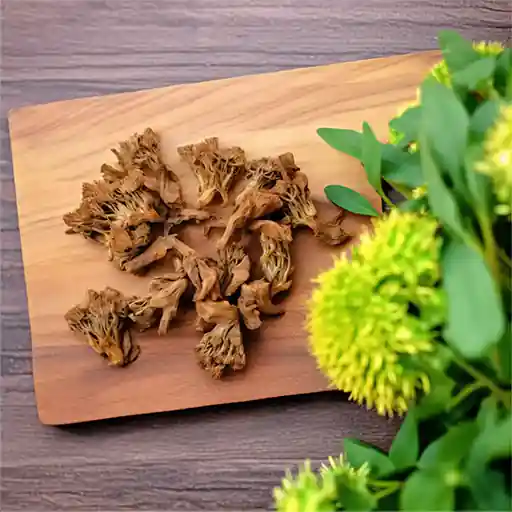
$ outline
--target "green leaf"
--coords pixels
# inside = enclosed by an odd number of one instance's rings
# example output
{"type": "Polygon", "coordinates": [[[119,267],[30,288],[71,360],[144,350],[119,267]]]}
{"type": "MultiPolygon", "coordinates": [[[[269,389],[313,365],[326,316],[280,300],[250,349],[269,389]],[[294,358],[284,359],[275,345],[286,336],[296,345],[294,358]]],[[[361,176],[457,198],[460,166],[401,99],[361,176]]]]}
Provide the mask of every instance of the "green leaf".
{"type": "Polygon", "coordinates": [[[511,498],[508,489],[509,485],[504,474],[482,466],[470,481],[470,485],[472,494],[477,506],[472,510],[497,511],[510,511],[512,508],[511,498]]]}
{"type": "Polygon", "coordinates": [[[480,428],[480,433],[471,445],[470,455],[465,468],[468,480],[475,500],[481,510],[510,510],[511,501],[504,475],[490,468],[487,463],[492,460],[499,458],[509,458],[512,453],[512,417],[509,410],[505,417],[501,417],[497,408],[496,403],[491,397],[483,402],[477,417],[477,421],[480,428]]]}
{"type": "Polygon", "coordinates": [[[496,58],[492,56],[482,58],[473,62],[463,69],[454,73],[452,77],[453,82],[459,86],[461,86],[471,90],[476,90],[484,82],[490,79],[494,72],[496,65],[496,58]]]}
{"type": "Polygon", "coordinates": [[[463,458],[466,456],[471,448],[471,444],[478,433],[478,425],[473,421],[469,421],[451,427],[446,434],[428,446],[423,453],[418,463],[418,467],[421,469],[433,468],[431,469],[441,469],[441,466],[445,466],[458,467],[463,458]]]}
{"type": "Polygon", "coordinates": [[[381,476],[394,470],[394,467],[388,456],[376,448],[354,439],[345,439],[343,443],[344,447],[344,453],[348,462],[355,468],[360,468],[365,462],[369,465],[371,474],[377,477],[381,476]]]}
{"type": "Polygon", "coordinates": [[[357,192],[349,188],[339,185],[329,185],[325,187],[324,192],[329,200],[336,205],[346,210],[356,214],[371,216],[380,216],[377,211],[366,198],[357,192]]]}
{"type": "Polygon", "coordinates": [[[413,189],[423,185],[425,181],[423,174],[421,163],[420,153],[416,152],[411,154],[406,154],[402,162],[391,167],[384,175],[385,180],[394,185],[401,185],[413,189]]]}
{"type": "Polygon", "coordinates": [[[363,135],[359,132],[347,129],[327,128],[317,128],[317,133],[328,145],[337,150],[347,154],[359,160],[362,160],[363,148],[363,135]]]}
{"type": "MultiPolygon", "coordinates": [[[[507,97],[507,82],[512,84],[512,48],[505,48],[503,52],[497,57],[496,62],[496,66],[494,78],[494,86],[497,92],[503,97],[507,97]]],[[[509,96],[508,99],[512,99],[509,96]]]]}
{"type": "Polygon", "coordinates": [[[442,474],[435,472],[431,472],[424,470],[419,470],[412,474],[406,481],[401,494],[401,510],[414,511],[450,511],[454,509],[455,495],[454,488],[445,481],[442,474]]]}
{"type": "Polygon", "coordinates": [[[401,203],[399,206],[399,210],[406,212],[419,212],[423,210],[427,210],[428,206],[428,201],[426,196],[415,199],[410,199],[401,203]]]}
{"type": "Polygon", "coordinates": [[[452,30],[444,30],[439,32],[438,37],[439,43],[442,51],[443,57],[446,62],[448,69],[453,73],[463,69],[475,61],[479,60],[480,56],[473,48],[472,43],[465,39],[456,32],[452,30]]]}
{"type": "Polygon", "coordinates": [[[496,100],[488,100],[479,105],[471,117],[469,128],[471,135],[479,141],[483,139],[487,131],[494,123],[500,111],[500,102],[496,100]]]}
{"type": "Polygon", "coordinates": [[[410,410],[407,415],[391,446],[389,453],[389,458],[397,470],[414,465],[418,458],[419,450],[418,427],[414,410],[410,410]]]}
{"type": "Polygon", "coordinates": [[[505,329],[505,319],[500,295],[488,267],[480,254],[465,244],[457,240],[450,240],[446,246],[442,260],[442,266],[443,280],[448,302],[448,318],[445,336],[448,342],[467,358],[479,358],[494,344],[501,338],[505,329]]]}
{"type": "Polygon", "coordinates": [[[431,389],[430,393],[421,398],[420,402],[415,408],[418,418],[422,420],[440,413],[444,411],[448,405],[451,398],[455,385],[455,381],[444,371],[430,371],[429,375],[431,383],[431,389]]]}
{"type": "Polygon", "coordinates": [[[401,144],[407,144],[418,140],[420,123],[421,121],[421,106],[413,106],[408,108],[399,116],[391,120],[389,124],[390,128],[400,133],[404,134],[404,138],[401,140],[401,144]]]}
{"type": "Polygon", "coordinates": [[[468,235],[465,230],[460,212],[455,199],[446,185],[442,178],[440,170],[432,157],[429,145],[426,138],[424,136],[421,142],[422,148],[420,152],[423,169],[428,191],[428,198],[429,204],[433,213],[443,224],[449,231],[463,239],[467,239],[468,235]]]}
{"type": "Polygon", "coordinates": [[[368,123],[364,122],[363,127],[362,161],[367,175],[368,181],[373,188],[382,196],[383,194],[381,182],[381,150],[380,145],[368,123]]]}
{"type": "Polygon", "coordinates": [[[452,89],[447,88],[432,79],[427,79],[423,84],[421,90],[423,106],[421,132],[428,142],[431,154],[439,168],[445,171],[450,177],[456,189],[463,193],[464,189],[463,171],[464,158],[468,137],[469,117],[464,107],[452,89]]]}

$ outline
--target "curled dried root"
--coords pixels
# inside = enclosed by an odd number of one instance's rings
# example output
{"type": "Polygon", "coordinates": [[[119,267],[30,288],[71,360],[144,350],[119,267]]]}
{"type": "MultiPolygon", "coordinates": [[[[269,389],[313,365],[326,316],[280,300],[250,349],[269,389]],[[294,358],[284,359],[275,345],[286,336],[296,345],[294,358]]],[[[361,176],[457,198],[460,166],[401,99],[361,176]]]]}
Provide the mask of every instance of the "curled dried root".
{"type": "Polygon", "coordinates": [[[290,276],[293,272],[293,267],[291,261],[290,247],[292,240],[292,231],[290,226],[267,220],[261,220],[253,223],[250,227],[250,231],[259,231],[262,253],[260,257],[260,263],[263,274],[271,286],[271,296],[287,290],[291,287],[292,283],[290,276]]]}
{"type": "Polygon", "coordinates": [[[262,322],[260,316],[261,314],[274,315],[272,316],[283,314],[284,310],[280,306],[276,305],[271,302],[270,287],[270,283],[264,280],[256,280],[241,286],[241,294],[238,300],[237,304],[239,311],[242,316],[245,326],[250,330],[255,330],[259,328],[262,322]]]}
{"type": "Polygon", "coordinates": [[[223,324],[218,324],[209,332],[205,333],[196,348],[196,353],[199,365],[211,374],[213,378],[220,379],[228,368],[234,371],[242,370],[246,364],[246,356],[244,347],[241,336],[240,328],[238,320],[223,324]]]}
{"type": "Polygon", "coordinates": [[[108,360],[110,365],[119,366],[125,366],[135,360],[140,353],[140,347],[132,341],[129,329],[129,308],[127,299],[118,291],[108,287],[100,292],[89,290],[83,303],[72,308],[66,313],[65,318],[71,330],[83,335],[93,350],[108,360]]]}
{"type": "Polygon", "coordinates": [[[206,138],[203,142],[193,145],[189,145],[178,148],[178,152],[182,159],[187,162],[197,178],[199,190],[198,206],[201,208],[210,204],[218,193],[221,197],[223,205],[228,203],[228,194],[239,174],[245,169],[246,161],[244,152],[240,147],[220,148],[218,138],[206,138]]]}

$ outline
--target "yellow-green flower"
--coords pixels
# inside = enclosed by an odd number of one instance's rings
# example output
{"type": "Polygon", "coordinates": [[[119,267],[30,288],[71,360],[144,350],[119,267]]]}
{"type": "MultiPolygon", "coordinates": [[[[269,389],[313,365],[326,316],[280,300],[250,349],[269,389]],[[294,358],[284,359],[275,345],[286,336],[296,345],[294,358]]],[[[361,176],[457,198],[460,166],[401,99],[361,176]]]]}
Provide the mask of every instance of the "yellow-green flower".
{"type": "Polygon", "coordinates": [[[428,376],[420,365],[434,356],[435,348],[433,329],[442,324],[445,318],[445,303],[443,291],[437,285],[440,278],[440,239],[436,237],[437,222],[429,215],[392,211],[388,216],[375,220],[373,235],[368,232],[362,236],[360,245],[353,249],[351,262],[345,254],[336,260],[334,266],[317,278],[318,287],[313,291],[308,322],[311,352],[316,357],[318,366],[326,375],[333,386],[350,394],[350,398],[370,408],[375,407],[380,414],[403,414],[419,389],[427,393],[430,387],[428,376]]]}
{"type": "Polygon", "coordinates": [[[310,461],[306,461],[295,477],[288,470],[280,488],[274,488],[274,497],[277,512],[331,512],[342,509],[339,501],[344,498],[338,494],[342,484],[355,492],[367,492],[367,478],[370,469],[365,465],[356,470],[344,461],[342,455],[338,459],[330,458],[329,465],[323,465],[318,473],[312,472],[310,461]]]}
{"type": "MultiPolygon", "coordinates": [[[[474,42],[473,45],[474,50],[483,56],[495,56],[499,54],[504,50],[504,46],[498,42],[492,42],[482,41],[480,42],[474,42]]],[[[431,75],[440,83],[448,87],[451,87],[451,75],[449,71],[445,60],[443,60],[435,65],[431,71],[431,75]]]]}
{"type": "Polygon", "coordinates": [[[488,130],[484,142],[484,156],[482,161],[477,164],[476,169],[480,172],[486,174],[491,177],[493,183],[495,194],[499,204],[496,208],[496,213],[502,215],[510,215],[512,210],[512,103],[502,107],[498,118],[494,125],[488,130]]]}
{"type": "Polygon", "coordinates": [[[423,185],[412,190],[412,198],[414,199],[418,199],[423,197],[426,195],[427,191],[426,185],[423,185]]]}

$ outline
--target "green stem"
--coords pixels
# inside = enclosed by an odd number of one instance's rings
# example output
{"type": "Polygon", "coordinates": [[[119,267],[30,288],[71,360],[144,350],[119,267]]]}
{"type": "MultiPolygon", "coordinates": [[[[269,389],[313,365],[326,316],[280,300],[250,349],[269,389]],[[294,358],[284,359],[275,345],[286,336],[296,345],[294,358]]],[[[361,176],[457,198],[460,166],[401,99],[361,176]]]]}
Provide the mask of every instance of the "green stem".
{"type": "Polygon", "coordinates": [[[486,387],[506,406],[510,409],[511,403],[511,393],[506,391],[502,389],[498,386],[489,378],[484,374],[468,363],[454,352],[454,361],[463,369],[477,381],[481,384],[482,387],[486,387]]]}
{"type": "Polygon", "coordinates": [[[489,217],[485,213],[479,212],[478,216],[484,244],[484,256],[491,272],[497,282],[501,282],[500,275],[500,270],[497,257],[496,245],[489,217]]]}
{"type": "Polygon", "coordinates": [[[504,250],[499,247],[497,249],[498,255],[501,260],[508,268],[512,268],[512,262],[504,250]]]}
{"type": "Polygon", "coordinates": [[[395,206],[390,199],[386,196],[387,195],[383,193],[382,192],[381,197],[387,205],[391,208],[395,208],[396,204],[395,206]]]}
{"type": "Polygon", "coordinates": [[[382,480],[378,480],[368,479],[368,484],[375,487],[379,487],[387,489],[387,488],[397,486],[395,485],[400,485],[403,483],[400,481],[396,481],[388,480],[390,481],[382,480]]]}
{"type": "Polygon", "coordinates": [[[448,406],[448,410],[450,410],[457,406],[461,402],[475,391],[484,387],[483,383],[479,381],[474,381],[473,383],[465,387],[461,390],[457,396],[453,397],[448,406]]]}
{"type": "Polygon", "coordinates": [[[378,500],[390,495],[397,491],[404,484],[401,482],[393,482],[394,485],[388,487],[374,494],[374,497],[378,500]]]}

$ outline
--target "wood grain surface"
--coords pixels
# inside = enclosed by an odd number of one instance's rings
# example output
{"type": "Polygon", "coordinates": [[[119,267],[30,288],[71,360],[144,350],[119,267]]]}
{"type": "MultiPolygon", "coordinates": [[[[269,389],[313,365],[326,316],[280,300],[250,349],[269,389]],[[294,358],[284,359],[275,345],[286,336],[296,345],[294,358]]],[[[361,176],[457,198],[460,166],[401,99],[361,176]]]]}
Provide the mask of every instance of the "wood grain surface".
{"type": "Polygon", "coordinates": [[[271,507],[271,488],[278,483],[284,467],[295,466],[307,456],[316,464],[339,450],[342,436],[357,436],[387,447],[397,424],[348,403],[343,396],[333,393],[95,423],[66,428],[43,427],[37,419],[32,383],[30,337],[9,147],[6,114],[9,108],[95,94],[109,93],[380,56],[435,48],[435,34],[440,27],[454,27],[472,38],[505,40],[511,36],[511,13],[509,0],[453,0],[449,2],[402,0],[190,0],[186,1],[146,0],[2,0],[2,76],[0,180],[2,391],[1,510],[259,510],[271,507]]]}
{"type": "MultiPolygon", "coordinates": [[[[309,353],[304,325],[306,305],[315,275],[332,265],[332,257],[343,249],[333,249],[316,239],[309,230],[296,230],[292,247],[293,287],[282,303],[287,312],[281,317],[265,320],[260,330],[244,337],[248,361],[245,370],[215,381],[196,364],[194,349],[201,337],[195,330],[193,311],[181,311],[166,336],[159,336],[154,329],[137,336],[143,352],[134,364],[121,370],[110,367],[67,327],[63,314],[73,305],[81,302],[87,289],[101,290],[110,285],[128,295],[145,295],[151,277],[170,270],[162,265],[144,277],[121,272],[107,260],[106,249],[76,236],[66,235],[62,215],[77,208],[83,182],[98,180],[102,163],[114,159],[109,149],[117,146],[117,142],[150,126],[161,136],[163,158],[179,177],[187,205],[197,205],[197,180],[186,164],[180,161],[176,148],[217,135],[222,146],[242,146],[248,159],[281,155],[289,150],[308,179],[312,197],[323,219],[333,218],[337,212],[324,197],[323,188],[332,182],[347,186],[370,198],[379,209],[378,196],[372,191],[358,162],[329,148],[315,133],[318,126],[342,126],[359,130],[366,119],[384,141],[388,122],[401,106],[413,100],[422,78],[440,58],[436,51],[413,54],[155,89],[146,91],[67,101],[12,110],[9,117],[12,153],[31,330],[34,380],[39,417],[43,423],[53,425],[315,392],[328,388],[309,353]]],[[[202,226],[189,226],[179,231],[180,237],[204,256],[215,257],[215,234],[206,239],[202,226]]],[[[354,216],[344,221],[345,230],[357,234],[365,218],[354,216]]]]}

